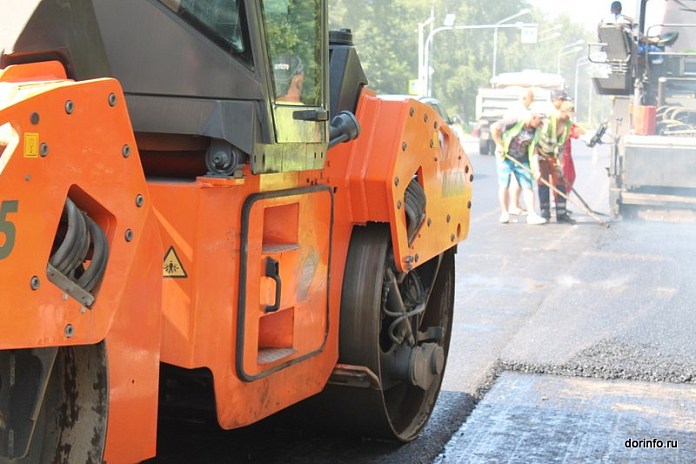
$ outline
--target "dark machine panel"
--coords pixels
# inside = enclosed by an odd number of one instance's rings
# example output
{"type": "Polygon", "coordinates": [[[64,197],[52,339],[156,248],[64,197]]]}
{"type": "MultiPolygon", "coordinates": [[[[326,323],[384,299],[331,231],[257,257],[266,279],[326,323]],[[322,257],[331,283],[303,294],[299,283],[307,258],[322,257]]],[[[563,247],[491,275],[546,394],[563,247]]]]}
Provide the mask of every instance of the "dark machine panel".
{"type": "MultiPolygon", "coordinates": [[[[261,76],[254,69],[246,26],[228,27],[231,38],[221,39],[225,25],[211,22],[210,18],[202,17],[203,21],[196,21],[188,11],[195,12],[195,2],[184,1],[191,8],[183,13],[173,7],[180,2],[151,0],[94,0],[95,8],[114,76],[121,82],[127,95],[135,130],[147,132],[200,134],[225,140],[249,154],[253,152],[255,143],[272,141],[270,134],[262,132],[261,118],[268,120],[266,105],[266,93],[261,76]]],[[[240,17],[235,19],[246,24],[245,9],[240,1],[238,8],[240,17]]]]}

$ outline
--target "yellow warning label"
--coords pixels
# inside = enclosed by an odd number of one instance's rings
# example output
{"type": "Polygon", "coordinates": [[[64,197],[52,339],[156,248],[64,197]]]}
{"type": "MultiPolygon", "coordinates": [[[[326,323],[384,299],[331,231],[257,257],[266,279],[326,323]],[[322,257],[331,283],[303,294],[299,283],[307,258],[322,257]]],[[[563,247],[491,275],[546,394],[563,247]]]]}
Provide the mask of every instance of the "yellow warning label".
{"type": "Polygon", "coordinates": [[[434,148],[439,148],[439,133],[438,131],[434,131],[433,136],[433,140],[432,138],[434,148]]]}
{"type": "Polygon", "coordinates": [[[39,155],[39,133],[24,133],[24,158],[37,158],[39,155]]]}
{"type": "Polygon", "coordinates": [[[171,246],[165,255],[164,259],[163,270],[163,278],[188,278],[187,274],[173,246],[171,246]]]}

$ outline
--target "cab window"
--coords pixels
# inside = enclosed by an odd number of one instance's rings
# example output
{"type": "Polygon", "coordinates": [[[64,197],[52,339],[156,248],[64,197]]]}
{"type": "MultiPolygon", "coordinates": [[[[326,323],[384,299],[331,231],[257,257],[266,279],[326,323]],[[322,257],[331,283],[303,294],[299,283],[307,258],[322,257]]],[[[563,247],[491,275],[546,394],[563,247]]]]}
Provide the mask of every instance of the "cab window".
{"type": "Polygon", "coordinates": [[[322,79],[322,10],[320,0],[262,0],[263,11],[268,49],[272,74],[275,101],[277,105],[323,106],[322,79]]]}
{"type": "Polygon", "coordinates": [[[158,0],[164,5],[227,51],[250,62],[251,58],[242,8],[243,0],[158,0]]]}

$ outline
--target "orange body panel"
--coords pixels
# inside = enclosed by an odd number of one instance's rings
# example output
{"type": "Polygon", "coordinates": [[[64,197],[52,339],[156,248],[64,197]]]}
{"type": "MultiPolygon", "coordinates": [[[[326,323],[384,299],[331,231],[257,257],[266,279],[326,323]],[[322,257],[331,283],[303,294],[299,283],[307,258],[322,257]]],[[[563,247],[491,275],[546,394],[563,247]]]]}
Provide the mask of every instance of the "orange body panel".
{"type": "Polygon", "coordinates": [[[54,81],[67,79],[66,73],[62,63],[55,61],[50,62],[30,63],[19,66],[10,66],[4,69],[0,70],[0,82],[13,83],[20,83],[44,81],[54,81]]]}
{"type": "Polygon", "coordinates": [[[426,261],[466,238],[468,234],[472,192],[473,169],[453,131],[432,108],[415,100],[389,101],[381,99],[368,90],[362,93],[356,115],[361,125],[361,137],[349,144],[339,145],[328,154],[326,172],[330,181],[349,188],[350,215],[354,223],[361,224],[373,221],[390,223],[396,263],[402,271],[426,261]],[[406,219],[402,203],[407,185],[416,174],[427,198],[426,223],[419,231],[413,242],[409,245],[406,230],[406,219]]]}
{"type": "MultiPolygon", "coordinates": [[[[307,182],[307,175],[287,174],[252,175],[247,171],[244,180],[202,178],[190,183],[153,182],[149,184],[165,248],[174,247],[187,278],[165,278],[163,288],[164,331],[161,360],[185,368],[207,367],[213,372],[218,418],[222,427],[229,428],[247,425],[321,391],[337,361],[337,320],[340,294],[333,291],[328,308],[328,267],[332,192],[327,188],[318,188],[307,182]],[[264,262],[268,256],[279,261],[283,293],[278,312],[266,314],[263,307],[273,304],[276,283],[264,276],[264,262]],[[247,255],[243,324],[239,326],[240,278],[240,262],[243,247],[247,255]],[[248,239],[243,241],[244,202],[249,205],[248,239]],[[237,359],[239,327],[244,335],[243,354],[237,359]],[[261,192],[269,192],[275,198],[248,200],[261,192]],[[260,377],[250,382],[240,379],[240,368],[251,377],[260,377]],[[300,187],[296,194],[277,193],[300,187]]],[[[340,288],[340,281],[332,276],[333,285],[340,288]]],[[[319,172],[308,173],[313,180],[319,172]]]]}
{"type": "Polygon", "coordinates": [[[95,344],[105,339],[109,364],[109,412],[107,457],[117,449],[121,461],[134,461],[153,454],[155,449],[161,309],[161,245],[122,92],[118,83],[109,79],[80,83],[68,81],[40,81],[55,77],[56,64],[47,63],[44,68],[38,64],[7,68],[1,77],[38,76],[29,83],[0,83],[0,124],[6,147],[0,159],[0,202],[17,201],[17,210],[5,216],[15,229],[15,243],[8,255],[0,264],[0,349],[95,344]],[[46,267],[67,194],[105,230],[111,253],[106,272],[92,308],[86,308],[47,280],[46,267]],[[145,197],[145,207],[137,207],[134,199],[139,193],[145,197]],[[29,282],[34,275],[40,279],[40,286],[33,291],[29,282]],[[121,155],[124,144],[133,147],[128,158],[121,155]],[[110,94],[116,95],[117,104],[111,107],[107,101],[110,94]],[[133,231],[133,240],[129,242],[124,238],[127,228],[133,231]],[[73,102],[74,110],[70,115],[65,108],[68,101],[73,102]],[[74,328],[71,337],[65,335],[68,323],[74,328]],[[45,156],[40,155],[40,144],[46,144],[45,156]]]}

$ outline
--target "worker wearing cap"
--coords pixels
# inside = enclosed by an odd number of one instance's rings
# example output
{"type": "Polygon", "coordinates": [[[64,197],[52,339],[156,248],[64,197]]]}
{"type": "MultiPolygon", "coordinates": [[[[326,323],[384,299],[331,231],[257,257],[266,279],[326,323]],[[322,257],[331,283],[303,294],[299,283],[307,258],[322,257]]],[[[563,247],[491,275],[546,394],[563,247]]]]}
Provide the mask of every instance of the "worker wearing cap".
{"type": "Polygon", "coordinates": [[[509,188],[512,174],[514,175],[522,190],[523,197],[528,211],[527,224],[542,224],[547,221],[535,213],[533,184],[530,170],[538,175],[539,171],[538,160],[535,148],[538,142],[543,121],[543,114],[536,112],[530,112],[524,115],[504,119],[495,123],[491,127],[491,135],[496,144],[496,161],[498,173],[499,191],[499,199],[501,210],[500,223],[509,223],[509,188]],[[523,166],[520,166],[510,159],[511,157],[523,166]]]}
{"type": "Polygon", "coordinates": [[[304,83],[303,61],[296,55],[289,53],[283,53],[272,58],[271,63],[274,82],[275,100],[277,107],[274,113],[274,123],[277,136],[279,140],[294,142],[304,142],[321,140],[321,126],[312,121],[295,120],[294,111],[289,111],[287,107],[304,106],[302,98],[304,83]]]}
{"type": "MultiPolygon", "coordinates": [[[[570,193],[576,177],[576,173],[572,156],[571,139],[576,139],[585,134],[585,130],[573,123],[571,129],[569,139],[566,141],[562,164],[563,168],[563,176],[565,180],[566,190],[570,193]]],[[[552,100],[553,108],[550,113],[560,110],[563,103],[571,100],[569,96],[565,90],[556,90],[552,92],[552,100]]],[[[557,199],[559,195],[554,192],[554,197],[557,199]]]]}
{"type": "MultiPolygon", "coordinates": [[[[559,109],[551,114],[541,131],[538,147],[540,156],[539,165],[542,180],[548,180],[561,192],[566,193],[566,186],[562,178],[564,163],[565,146],[570,136],[572,123],[571,119],[575,114],[575,107],[571,101],[563,101],[559,109]]],[[[550,217],[550,194],[548,186],[540,182],[538,186],[541,216],[548,221],[550,217]]],[[[574,223],[567,212],[565,198],[559,195],[556,199],[556,222],[561,223],[574,223]]]]}
{"type": "Polygon", "coordinates": [[[286,53],[278,56],[273,59],[273,73],[276,96],[276,101],[293,104],[294,103],[300,103],[304,83],[303,64],[302,60],[298,57],[294,55],[286,53]]]}
{"type": "Polygon", "coordinates": [[[551,114],[556,111],[560,110],[562,104],[566,101],[570,101],[571,99],[567,92],[563,90],[558,89],[551,92],[551,102],[554,108],[548,113],[551,114]]]}

